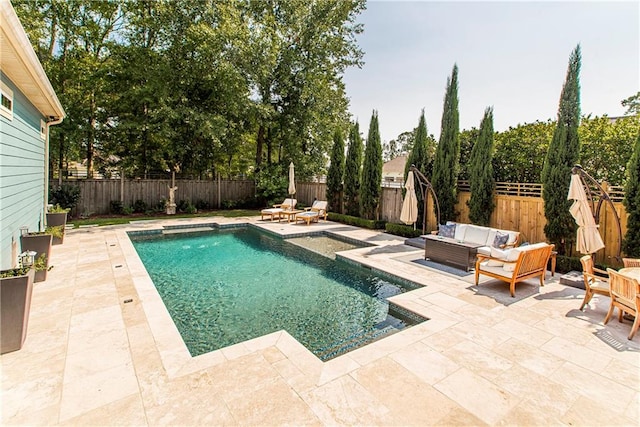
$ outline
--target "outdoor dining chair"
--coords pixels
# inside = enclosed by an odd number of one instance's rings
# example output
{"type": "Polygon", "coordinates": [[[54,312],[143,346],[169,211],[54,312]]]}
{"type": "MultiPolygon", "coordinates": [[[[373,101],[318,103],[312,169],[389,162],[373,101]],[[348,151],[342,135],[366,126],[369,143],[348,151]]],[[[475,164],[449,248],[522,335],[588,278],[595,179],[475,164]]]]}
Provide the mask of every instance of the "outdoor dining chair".
{"type": "Polygon", "coordinates": [[[590,302],[594,294],[599,294],[607,296],[610,296],[609,285],[609,277],[607,271],[595,268],[592,256],[590,255],[585,255],[580,259],[583,269],[583,276],[586,293],[580,309],[583,310],[584,306],[590,302]]]}
{"type": "Polygon", "coordinates": [[[605,326],[607,324],[616,306],[619,310],[618,321],[622,323],[623,317],[623,313],[629,314],[635,317],[628,339],[631,340],[637,331],[640,324],[640,283],[635,279],[627,276],[609,268],[608,271],[610,278],[610,283],[611,303],[607,314],[604,321],[605,326]]]}
{"type": "Polygon", "coordinates": [[[636,258],[623,258],[623,263],[625,268],[632,267],[640,267],[640,259],[636,258]]]}

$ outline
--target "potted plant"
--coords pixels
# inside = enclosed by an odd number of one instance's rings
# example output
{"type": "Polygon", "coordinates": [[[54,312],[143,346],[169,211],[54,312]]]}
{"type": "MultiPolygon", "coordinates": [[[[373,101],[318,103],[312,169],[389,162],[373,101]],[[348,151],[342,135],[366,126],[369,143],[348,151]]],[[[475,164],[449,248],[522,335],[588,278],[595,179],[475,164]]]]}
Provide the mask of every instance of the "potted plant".
{"type": "Polygon", "coordinates": [[[35,261],[33,265],[33,269],[35,270],[34,281],[35,283],[40,282],[46,280],[47,274],[53,267],[48,265],[48,259],[45,254],[41,254],[35,261]]]}
{"type": "Polygon", "coordinates": [[[28,251],[36,251],[36,260],[40,260],[40,267],[43,267],[42,264],[44,261],[44,267],[37,271],[36,272],[34,282],[40,282],[46,280],[46,276],[48,269],[48,263],[52,242],[52,235],[44,232],[31,232],[21,236],[21,249],[23,252],[28,251]]]}
{"type": "Polygon", "coordinates": [[[0,271],[0,354],[3,354],[21,349],[26,337],[34,278],[35,270],[29,267],[25,267],[0,271]]]}
{"type": "Polygon", "coordinates": [[[65,227],[67,220],[68,208],[62,208],[59,203],[55,205],[49,206],[46,216],[47,232],[53,235],[53,245],[63,244],[65,227]]]}
{"type": "Polygon", "coordinates": [[[58,245],[63,243],[65,233],[65,229],[63,225],[60,225],[56,226],[47,226],[45,230],[45,234],[51,234],[52,236],[52,245],[58,245]]]}

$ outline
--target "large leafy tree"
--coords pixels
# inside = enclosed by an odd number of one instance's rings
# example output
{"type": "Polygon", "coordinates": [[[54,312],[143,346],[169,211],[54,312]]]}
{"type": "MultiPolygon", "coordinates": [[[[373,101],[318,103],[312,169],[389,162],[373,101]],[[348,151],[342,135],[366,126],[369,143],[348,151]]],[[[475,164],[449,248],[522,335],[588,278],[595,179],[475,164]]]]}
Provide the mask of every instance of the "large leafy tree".
{"type": "Polygon", "coordinates": [[[355,43],[355,35],[362,31],[362,25],[355,22],[355,18],[364,7],[364,0],[309,2],[305,0],[287,0],[289,1],[247,2],[243,7],[243,17],[249,30],[248,55],[244,56],[246,72],[251,92],[255,96],[256,152],[255,158],[256,168],[260,169],[263,162],[269,163],[282,161],[294,156],[300,159],[300,175],[305,176],[324,167],[333,129],[347,121],[346,108],[348,103],[341,75],[347,67],[361,64],[362,53],[355,43]]]}
{"type": "Polygon", "coordinates": [[[361,211],[365,218],[370,219],[377,219],[378,213],[379,201],[381,193],[382,171],[382,148],[379,130],[378,113],[374,110],[371,118],[364,155],[364,161],[362,173],[361,190],[361,211]]]}
{"type": "Polygon", "coordinates": [[[349,143],[347,155],[345,162],[344,185],[344,198],[345,210],[348,215],[356,216],[360,216],[360,202],[361,172],[363,151],[362,140],[360,134],[358,121],[350,127],[349,139],[349,143]]]}
{"type": "MultiPolygon", "coordinates": [[[[405,165],[404,176],[406,179],[411,165],[415,165],[418,170],[428,177],[432,176],[433,163],[433,159],[435,148],[435,142],[428,134],[424,110],[422,110],[419,120],[418,128],[416,128],[414,142],[405,165]]],[[[422,223],[424,212],[424,202],[421,191],[416,192],[418,203],[418,216],[417,223],[422,223]]]]}
{"type": "Polygon", "coordinates": [[[558,114],[555,131],[547,152],[542,174],[544,209],[547,222],[544,228],[545,235],[550,242],[555,244],[559,254],[565,254],[567,250],[566,244],[575,239],[575,222],[569,211],[570,203],[567,198],[572,168],[578,160],[580,149],[578,130],[580,117],[580,93],[579,76],[581,61],[580,46],[578,45],[571,54],[566,77],[560,98],[558,114]]]}
{"type": "Polygon", "coordinates": [[[578,131],[581,146],[580,155],[580,164],[593,178],[601,182],[606,180],[609,184],[622,185],[625,181],[625,168],[631,157],[636,138],[640,129],[640,121],[635,117],[619,118],[613,121],[606,116],[592,118],[583,116],[578,131]]]}
{"type": "Polygon", "coordinates": [[[635,94],[621,101],[622,106],[627,108],[626,114],[635,115],[640,114],[640,91],[635,94]]]}
{"type": "Polygon", "coordinates": [[[480,127],[478,137],[471,151],[469,173],[471,196],[468,202],[469,210],[469,217],[472,223],[481,225],[488,226],[490,222],[491,215],[495,206],[494,195],[495,180],[494,180],[492,163],[494,134],[493,127],[493,110],[490,106],[485,111],[480,127]]]}
{"type": "Polygon", "coordinates": [[[443,223],[449,220],[455,220],[455,205],[457,201],[457,180],[459,168],[459,155],[460,151],[459,136],[458,84],[458,66],[454,65],[451,76],[447,80],[447,85],[442,118],[440,139],[437,148],[434,162],[432,183],[440,205],[440,219],[443,223]]]}
{"type": "Polygon", "coordinates": [[[345,149],[343,137],[340,131],[336,129],[333,140],[334,142],[331,155],[330,166],[328,172],[326,185],[327,184],[326,190],[329,209],[335,212],[341,213],[341,199],[343,188],[343,180],[345,169],[345,149]]]}
{"type": "Polygon", "coordinates": [[[625,197],[623,201],[628,216],[627,229],[623,242],[622,248],[625,254],[630,257],[640,257],[640,134],[639,132],[637,138],[632,155],[626,169],[627,177],[625,187],[625,197]]]}
{"type": "Polygon", "coordinates": [[[494,175],[497,182],[515,182],[540,183],[540,176],[547,150],[555,128],[555,122],[549,121],[543,122],[537,121],[532,123],[517,125],[495,135],[495,150],[493,160],[494,175]]]}
{"type": "Polygon", "coordinates": [[[59,157],[59,169],[63,168],[64,158],[87,160],[89,165],[114,162],[129,174],[140,176],[179,167],[185,175],[202,176],[217,172],[231,175],[260,170],[264,162],[286,165],[295,158],[298,176],[302,178],[324,172],[333,129],[348,123],[347,100],[342,79],[345,67],[361,65],[362,53],[354,38],[363,28],[355,19],[364,8],[364,0],[308,2],[300,0],[253,2],[224,2],[212,0],[139,0],[76,0],[69,2],[58,0],[14,0],[14,5],[68,114],[68,118],[52,132],[52,153],[59,157]]]}

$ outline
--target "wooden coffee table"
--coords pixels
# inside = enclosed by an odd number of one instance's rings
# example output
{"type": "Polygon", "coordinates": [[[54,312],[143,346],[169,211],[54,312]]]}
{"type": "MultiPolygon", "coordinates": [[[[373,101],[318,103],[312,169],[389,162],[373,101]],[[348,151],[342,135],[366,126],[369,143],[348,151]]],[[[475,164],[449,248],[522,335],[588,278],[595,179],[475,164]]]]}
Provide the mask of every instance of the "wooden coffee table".
{"type": "Polygon", "coordinates": [[[467,271],[474,266],[478,248],[484,246],[480,244],[456,241],[456,239],[433,235],[425,235],[425,259],[429,259],[433,261],[458,268],[467,271]]]}
{"type": "Polygon", "coordinates": [[[304,212],[303,210],[297,210],[293,209],[295,210],[284,210],[280,212],[280,216],[278,220],[280,223],[280,221],[283,217],[287,217],[287,222],[291,222],[291,221],[295,220],[295,215],[299,213],[304,212]]]}

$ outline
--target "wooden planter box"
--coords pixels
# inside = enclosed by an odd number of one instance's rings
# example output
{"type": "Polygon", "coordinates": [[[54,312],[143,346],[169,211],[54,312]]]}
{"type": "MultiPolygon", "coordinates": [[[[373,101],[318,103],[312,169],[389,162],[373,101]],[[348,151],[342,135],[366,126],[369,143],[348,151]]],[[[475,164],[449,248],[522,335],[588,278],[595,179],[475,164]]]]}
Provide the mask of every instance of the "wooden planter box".
{"type": "Polygon", "coordinates": [[[35,251],[37,254],[35,258],[39,258],[44,253],[47,261],[47,269],[36,272],[34,282],[40,282],[46,280],[48,265],[49,267],[49,260],[52,242],[52,235],[48,234],[35,234],[31,235],[25,235],[21,236],[21,248],[22,252],[27,251],[35,251]]]}
{"type": "Polygon", "coordinates": [[[35,270],[31,268],[26,275],[13,277],[0,278],[0,354],[3,354],[21,349],[26,338],[35,270]]]}
{"type": "Polygon", "coordinates": [[[63,233],[62,237],[53,237],[52,244],[57,245],[62,244],[64,239],[64,228],[66,224],[67,220],[67,215],[66,211],[61,213],[46,213],[46,220],[47,226],[52,227],[63,226],[63,233]]]}

